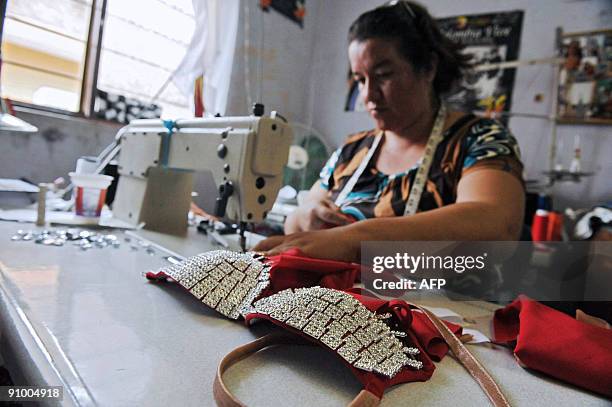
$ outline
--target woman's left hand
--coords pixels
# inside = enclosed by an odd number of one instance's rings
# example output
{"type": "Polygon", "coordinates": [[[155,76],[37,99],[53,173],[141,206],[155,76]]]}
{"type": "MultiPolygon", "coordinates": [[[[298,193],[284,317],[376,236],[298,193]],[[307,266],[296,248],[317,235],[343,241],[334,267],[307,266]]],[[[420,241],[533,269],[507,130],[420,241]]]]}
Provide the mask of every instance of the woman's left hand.
{"type": "Polygon", "coordinates": [[[262,241],[253,248],[252,251],[262,252],[267,256],[271,256],[279,254],[291,248],[296,248],[303,252],[307,257],[353,262],[359,262],[360,252],[360,240],[344,227],[336,227],[331,229],[305,232],[300,232],[282,236],[272,236],[262,241]]]}

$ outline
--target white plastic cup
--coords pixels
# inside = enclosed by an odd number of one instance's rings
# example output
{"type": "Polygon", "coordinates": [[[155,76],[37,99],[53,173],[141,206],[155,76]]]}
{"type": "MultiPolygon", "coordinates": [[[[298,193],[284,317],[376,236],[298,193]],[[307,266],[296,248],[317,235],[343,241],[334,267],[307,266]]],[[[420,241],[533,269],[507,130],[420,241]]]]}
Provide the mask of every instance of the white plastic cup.
{"type": "Polygon", "coordinates": [[[70,172],[71,181],[75,187],[75,212],[77,216],[90,217],[99,217],[105,201],[107,189],[113,179],[112,176],[96,174],[89,174],[70,172]]]}
{"type": "MultiPolygon", "coordinates": [[[[88,173],[89,174],[94,174],[99,164],[97,157],[91,156],[82,156],[77,159],[75,171],[74,172],[78,174],[88,173]]],[[[76,200],[76,188],[74,188],[72,192],[72,199],[76,200]]]]}
{"type": "Polygon", "coordinates": [[[91,156],[82,156],[77,160],[76,165],[75,173],[94,173],[97,168],[99,164],[97,157],[91,156]]]}

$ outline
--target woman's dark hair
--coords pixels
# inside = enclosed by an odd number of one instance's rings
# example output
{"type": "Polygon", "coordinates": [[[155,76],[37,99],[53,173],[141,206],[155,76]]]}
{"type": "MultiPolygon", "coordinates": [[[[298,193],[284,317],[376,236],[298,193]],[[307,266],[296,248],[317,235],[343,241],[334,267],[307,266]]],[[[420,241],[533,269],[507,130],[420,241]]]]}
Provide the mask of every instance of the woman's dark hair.
{"type": "Polygon", "coordinates": [[[469,69],[471,56],[460,53],[463,46],[451,40],[442,34],[437,24],[425,7],[411,1],[398,1],[391,4],[377,8],[360,15],[356,21],[350,26],[348,37],[349,44],[354,41],[363,41],[373,38],[389,39],[397,42],[400,53],[414,68],[419,73],[429,72],[432,68],[433,58],[437,58],[437,72],[433,82],[434,92],[439,95],[449,92],[462,77],[465,70],[469,69]]]}

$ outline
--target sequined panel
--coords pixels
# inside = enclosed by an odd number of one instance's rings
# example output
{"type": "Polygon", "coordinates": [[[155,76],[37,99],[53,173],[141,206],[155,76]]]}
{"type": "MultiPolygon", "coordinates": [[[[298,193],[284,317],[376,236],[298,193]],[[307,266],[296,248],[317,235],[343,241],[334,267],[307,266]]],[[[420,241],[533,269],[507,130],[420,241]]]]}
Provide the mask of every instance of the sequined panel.
{"type": "Polygon", "coordinates": [[[261,261],[252,253],[239,253],[222,250],[217,250],[193,256],[176,265],[159,269],[187,289],[198,299],[223,315],[232,319],[237,319],[245,314],[251,306],[252,302],[269,286],[269,266],[261,261]]]}
{"type": "Polygon", "coordinates": [[[317,287],[312,288],[288,289],[255,302],[251,311],[267,315],[290,326],[319,341],[334,351],[354,367],[364,370],[379,373],[392,378],[404,367],[408,367],[419,370],[424,364],[416,358],[419,353],[418,348],[405,346],[384,322],[350,295],[336,290],[317,287]]]}

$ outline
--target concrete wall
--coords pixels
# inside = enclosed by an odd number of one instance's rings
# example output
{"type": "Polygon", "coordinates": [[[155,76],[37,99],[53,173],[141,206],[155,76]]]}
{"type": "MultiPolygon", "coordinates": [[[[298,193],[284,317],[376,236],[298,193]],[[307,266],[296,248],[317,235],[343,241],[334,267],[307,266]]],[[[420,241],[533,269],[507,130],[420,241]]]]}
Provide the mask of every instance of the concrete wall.
{"type": "Polygon", "coordinates": [[[113,140],[114,135],[121,126],[107,122],[79,119],[69,116],[26,112],[20,111],[16,115],[39,128],[39,133],[24,133],[0,131],[0,178],[17,178],[24,177],[36,183],[41,182],[49,182],[61,176],[68,178],[68,172],[73,171],[78,157],[85,155],[96,155],[113,140]]]}
{"type": "MultiPolygon", "coordinates": [[[[363,0],[324,1],[317,17],[319,26],[315,39],[316,43],[313,71],[316,79],[313,83],[314,98],[317,102],[314,109],[314,125],[336,145],[340,144],[346,135],[352,132],[374,127],[367,113],[343,111],[346,88],[345,78],[348,67],[346,33],[351,23],[359,14],[383,2],[363,0]]],[[[554,51],[555,27],[562,26],[565,32],[575,32],[612,27],[612,2],[608,0],[541,0],[537,1],[519,0],[494,1],[483,0],[456,1],[452,0],[428,0],[423,2],[434,16],[443,17],[457,15],[516,10],[525,10],[520,51],[520,59],[544,58],[552,56],[554,51]]],[[[597,175],[578,184],[568,183],[556,184],[552,191],[559,209],[565,206],[583,207],[607,200],[612,200],[612,185],[608,179],[612,169],[612,126],[576,126],[562,125],[557,128],[560,144],[559,158],[567,169],[572,155],[574,135],[580,134],[582,139],[583,169],[587,171],[597,171],[597,175]]],[[[518,69],[513,96],[513,111],[550,115],[553,75],[553,66],[540,65],[518,69]],[[546,95],[542,103],[534,103],[534,96],[539,93],[546,95]]],[[[551,122],[540,119],[512,118],[509,124],[519,141],[523,154],[527,178],[543,180],[541,172],[547,169],[551,128],[551,122]]]]}

